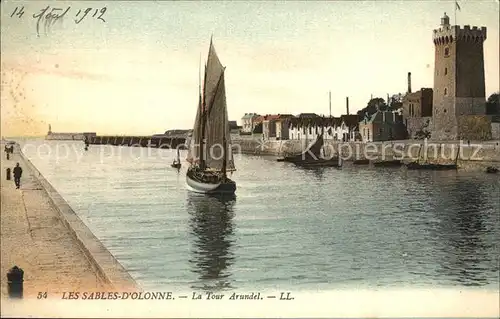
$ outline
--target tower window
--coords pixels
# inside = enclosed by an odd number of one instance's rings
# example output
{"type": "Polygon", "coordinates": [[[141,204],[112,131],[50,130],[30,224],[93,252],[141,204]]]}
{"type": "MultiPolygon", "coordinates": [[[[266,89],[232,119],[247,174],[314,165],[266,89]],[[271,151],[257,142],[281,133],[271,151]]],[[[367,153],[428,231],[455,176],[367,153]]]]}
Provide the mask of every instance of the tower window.
{"type": "Polygon", "coordinates": [[[447,46],[444,50],[444,54],[446,57],[449,56],[449,49],[447,46]]]}
{"type": "Polygon", "coordinates": [[[444,73],[446,76],[447,74],[447,68],[445,68],[444,73]]]}
{"type": "Polygon", "coordinates": [[[444,90],[444,94],[446,97],[447,93],[447,88],[445,88],[444,90]]]}

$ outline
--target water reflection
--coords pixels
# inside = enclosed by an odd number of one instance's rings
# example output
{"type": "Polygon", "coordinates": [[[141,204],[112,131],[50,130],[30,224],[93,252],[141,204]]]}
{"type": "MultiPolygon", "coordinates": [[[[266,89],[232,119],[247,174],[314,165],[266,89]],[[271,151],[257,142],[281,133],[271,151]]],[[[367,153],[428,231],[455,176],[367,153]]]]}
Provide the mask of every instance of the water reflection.
{"type": "Polygon", "coordinates": [[[230,196],[211,196],[189,193],[188,196],[187,208],[190,215],[190,224],[191,234],[194,240],[190,262],[192,267],[192,271],[197,274],[199,281],[195,283],[192,288],[197,289],[202,289],[208,291],[215,291],[225,289],[232,289],[229,278],[231,275],[229,268],[233,262],[234,257],[231,248],[233,241],[233,225],[232,220],[234,215],[233,208],[236,198],[234,195],[230,196]]]}
{"type": "MultiPolygon", "coordinates": [[[[455,210],[449,209],[443,205],[439,213],[440,221],[438,232],[444,245],[443,259],[441,263],[442,268],[440,272],[451,278],[455,282],[459,282],[466,286],[480,286],[488,284],[488,274],[484,271],[490,267],[489,263],[495,263],[488,252],[491,248],[492,243],[487,243],[487,237],[488,229],[485,224],[485,216],[492,213],[490,209],[484,205],[485,201],[481,190],[481,186],[476,183],[457,179],[449,194],[449,198],[456,202],[453,206],[455,210]]],[[[445,199],[443,204],[446,204],[447,200],[445,199]]]]}
{"type": "Polygon", "coordinates": [[[298,171],[299,170],[301,170],[306,174],[312,176],[313,176],[319,180],[317,181],[322,181],[324,178],[325,168],[323,167],[303,167],[297,166],[298,171]]]}

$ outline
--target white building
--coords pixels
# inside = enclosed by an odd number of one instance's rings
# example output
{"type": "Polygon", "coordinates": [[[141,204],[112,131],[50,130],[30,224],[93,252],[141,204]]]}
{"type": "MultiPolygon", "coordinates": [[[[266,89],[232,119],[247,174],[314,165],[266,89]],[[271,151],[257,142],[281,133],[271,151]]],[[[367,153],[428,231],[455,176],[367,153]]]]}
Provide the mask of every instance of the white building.
{"type": "Polygon", "coordinates": [[[254,129],[256,124],[257,124],[255,120],[259,117],[259,115],[255,113],[245,113],[245,114],[242,118],[242,125],[241,132],[246,133],[252,133],[253,129],[254,129]]]}
{"type": "Polygon", "coordinates": [[[288,134],[290,139],[295,140],[315,140],[323,131],[323,139],[337,141],[352,141],[356,140],[358,123],[357,115],[344,115],[339,118],[332,117],[332,118],[319,117],[315,118],[309,118],[305,119],[295,118],[290,121],[288,134]]]}

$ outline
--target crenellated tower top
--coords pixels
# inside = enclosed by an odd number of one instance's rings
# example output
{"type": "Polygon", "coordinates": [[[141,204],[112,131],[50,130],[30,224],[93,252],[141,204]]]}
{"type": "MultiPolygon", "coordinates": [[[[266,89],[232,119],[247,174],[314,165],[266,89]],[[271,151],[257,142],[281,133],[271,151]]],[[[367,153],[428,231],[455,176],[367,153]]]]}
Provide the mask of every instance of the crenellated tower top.
{"type": "Polygon", "coordinates": [[[452,43],[456,41],[464,42],[477,43],[482,43],[486,40],[487,34],[487,28],[474,26],[466,25],[462,28],[457,25],[451,26],[449,23],[449,18],[445,13],[441,20],[441,25],[439,29],[433,30],[433,41],[435,45],[452,43]]]}

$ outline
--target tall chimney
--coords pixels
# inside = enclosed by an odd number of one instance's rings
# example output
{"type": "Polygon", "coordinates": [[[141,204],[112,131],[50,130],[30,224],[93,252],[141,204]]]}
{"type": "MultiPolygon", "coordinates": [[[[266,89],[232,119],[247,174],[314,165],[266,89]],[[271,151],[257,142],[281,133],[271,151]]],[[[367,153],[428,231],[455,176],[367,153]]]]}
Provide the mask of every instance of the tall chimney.
{"type": "Polygon", "coordinates": [[[329,91],[329,114],[330,118],[332,116],[331,111],[331,91],[329,91]]]}
{"type": "Polygon", "coordinates": [[[349,97],[346,97],[346,113],[347,115],[351,114],[349,112],[349,97]]]}
{"type": "Polygon", "coordinates": [[[411,72],[408,72],[408,93],[411,93],[412,92],[411,87],[411,72]]]}

